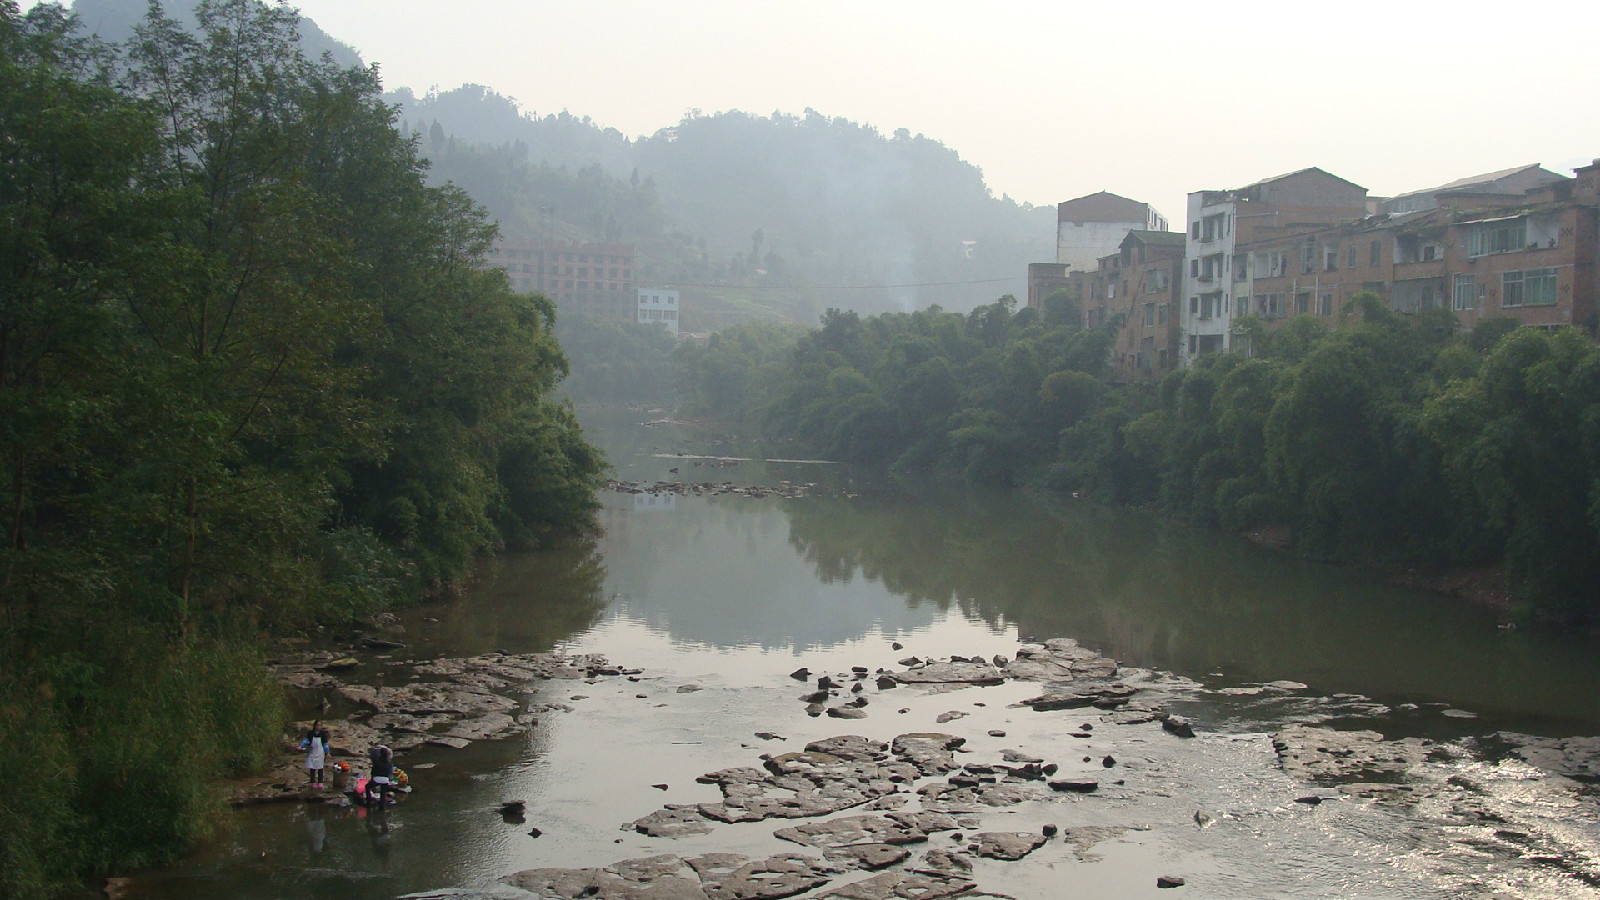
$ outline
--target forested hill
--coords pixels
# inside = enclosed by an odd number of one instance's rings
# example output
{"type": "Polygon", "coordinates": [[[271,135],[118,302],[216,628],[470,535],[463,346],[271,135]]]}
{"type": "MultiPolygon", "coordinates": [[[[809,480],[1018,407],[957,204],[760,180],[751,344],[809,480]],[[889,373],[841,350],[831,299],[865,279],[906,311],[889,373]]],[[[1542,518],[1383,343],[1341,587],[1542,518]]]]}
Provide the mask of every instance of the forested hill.
{"type": "Polygon", "coordinates": [[[801,115],[691,112],[675,125],[636,140],[574,114],[522,114],[514,101],[486,87],[472,85],[419,98],[404,90],[388,94],[434,164],[434,176],[470,186],[486,165],[502,170],[502,179],[517,183],[563,168],[573,178],[582,172],[601,192],[642,185],[659,205],[659,216],[636,216],[580,200],[575,209],[550,193],[522,191],[519,208],[506,208],[514,183],[497,189],[502,199],[479,197],[506,223],[508,233],[552,224],[567,237],[625,240],[640,246],[642,269],[658,279],[752,291],[798,289],[814,308],[836,306],[870,312],[922,308],[934,303],[964,311],[1004,293],[1022,293],[1027,263],[1053,258],[1054,210],[992,196],[979,169],[936,140],[901,129],[888,136],[870,126],[808,110],[801,115]]]}
{"type": "MultiPolygon", "coordinates": [[[[1004,293],[1023,294],[1027,264],[1054,256],[1054,210],[991,195],[980,169],[937,140],[901,129],[887,135],[874,127],[806,109],[802,114],[692,113],[649,136],[630,137],[581,115],[529,113],[492,86],[471,85],[418,96],[404,86],[390,85],[384,101],[399,106],[403,131],[419,134],[433,184],[457,183],[491,211],[507,237],[629,242],[637,246],[640,279],[691,286],[702,303],[719,303],[756,318],[787,318],[810,323],[826,307],[852,308],[867,313],[941,306],[965,312],[1004,293]]],[[[147,0],[73,0],[72,9],[86,29],[113,43],[127,39],[147,9],[147,0]]],[[[328,51],[339,66],[357,65],[360,56],[307,19],[300,20],[302,50],[313,59],[328,51]]],[[[193,28],[195,0],[164,0],[176,20],[193,28]]]]}
{"type": "MultiPolygon", "coordinates": [[[[71,0],[70,8],[84,29],[109,42],[120,43],[132,37],[136,25],[144,19],[148,10],[148,0],[71,0]]],[[[327,52],[335,64],[346,68],[363,64],[361,58],[355,50],[331,37],[309,19],[300,19],[300,49],[308,58],[317,59],[327,52]]],[[[165,13],[190,30],[197,26],[195,11],[199,0],[160,0],[165,13]]]]}

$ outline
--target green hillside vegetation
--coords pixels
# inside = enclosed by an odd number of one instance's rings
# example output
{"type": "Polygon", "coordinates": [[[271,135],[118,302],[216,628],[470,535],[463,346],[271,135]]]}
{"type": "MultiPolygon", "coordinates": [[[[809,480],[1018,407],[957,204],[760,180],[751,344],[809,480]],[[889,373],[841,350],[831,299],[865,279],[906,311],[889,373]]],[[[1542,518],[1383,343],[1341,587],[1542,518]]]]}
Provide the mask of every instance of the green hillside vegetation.
{"type": "Polygon", "coordinates": [[[1255,355],[1211,355],[1151,386],[1106,384],[1110,333],[1080,330],[1070,309],[1018,310],[1009,296],[965,315],[934,310],[870,317],[830,310],[821,327],[795,337],[743,326],[679,350],[679,380],[687,409],[753,428],[766,439],[793,441],[813,453],[921,475],[936,473],[977,484],[1040,486],[1112,504],[1152,508],[1180,519],[1239,532],[1265,527],[1285,527],[1297,552],[1313,558],[1367,565],[1438,570],[1503,563],[1520,614],[1568,622],[1600,617],[1600,349],[1575,330],[1546,332],[1492,320],[1460,335],[1447,312],[1401,317],[1369,293],[1336,329],[1306,316],[1271,332],[1248,317],[1237,327],[1251,332],[1255,355]]]}
{"type": "MultiPolygon", "coordinates": [[[[724,308],[809,323],[827,306],[873,313],[938,305],[965,310],[993,295],[992,282],[1018,279],[1028,263],[1053,257],[1054,210],[991,196],[980,170],[937,141],[901,130],[886,137],[873,127],[807,110],[803,115],[691,112],[676,125],[634,140],[572,114],[522,114],[513,100],[480,85],[417,97],[406,91],[391,94],[434,165],[431,178],[455,182],[486,203],[510,234],[635,243],[641,279],[694,287],[740,298],[724,308]]],[[[739,318],[712,315],[711,328],[739,318]]]]}
{"type": "Polygon", "coordinates": [[[200,3],[193,32],[157,14],[120,49],[77,37],[60,6],[0,10],[0,382],[0,765],[15,774],[0,799],[0,896],[49,896],[85,875],[170,859],[206,833],[217,817],[215,779],[256,767],[279,739],[285,708],[261,665],[262,637],[273,629],[342,622],[460,583],[482,553],[590,528],[602,461],[553,392],[566,367],[548,301],[514,294],[500,271],[484,266],[495,226],[460,189],[427,187],[418,153],[380,97],[376,71],[305,59],[288,8],[233,0],[200,3]]]}

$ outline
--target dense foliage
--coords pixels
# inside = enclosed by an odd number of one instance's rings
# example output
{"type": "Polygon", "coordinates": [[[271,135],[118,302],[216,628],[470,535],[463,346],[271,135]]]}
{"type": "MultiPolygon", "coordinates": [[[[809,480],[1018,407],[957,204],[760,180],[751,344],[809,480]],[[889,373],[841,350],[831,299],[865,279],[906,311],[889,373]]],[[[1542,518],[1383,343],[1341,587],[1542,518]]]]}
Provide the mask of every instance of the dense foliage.
{"type": "Polygon", "coordinates": [[[561,387],[575,402],[605,404],[669,404],[675,396],[673,359],[677,341],[660,323],[621,322],[578,315],[563,316],[556,331],[562,347],[572,361],[571,373],[561,387]]]}
{"type": "Polygon", "coordinates": [[[345,620],[465,577],[480,552],[586,526],[602,461],[552,392],[566,370],[548,301],[513,294],[501,272],[482,266],[495,230],[461,191],[427,187],[413,142],[399,134],[373,71],[307,60],[296,47],[293,13],[240,0],[201,3],[193,33],[153,10],[124,47],[80,40],[62,9],[45,3],[27,12],[0,2],[0,405],[0,764],[16,775],[0,801],[0,895],[38,896],[85,872],[140,864],[179,851],[208,827],[213,777],[257,766],[280,732],[283,702],[259,667],[260,631],[271,624],[345,620]]]}
{"type": "Polygon", "coordinates": [[[732,328],[713,342],[680,350],[680,382],[696,410],[759,428],[768,439],[796,441],[819,454],[910,471],[947,473],[976,484],[1041,484],[1112,503],[1149,507],[1189,521],[1234,530],[1283,529],[1302,555],[1363,564],[1447,568],[1504,563],[1516,602],[1526,612],[1569,620],[1600,618],[1600,364],[1600,349],[1576,330],[1513,329],[1496,320],[1461,335],[1446,312],[1400,317],[1369,293],[1336,328],[1303,317],[1272,331],[1249,317],[1240,323],[1254,353],[1208,356],[1152,385],[1107,385],[1108,334],[1071,325],[1071,316],[1015,309],[1009,297],[964,316],[935,310],[867,318],[831,310],[818,328],[781,347],[732,328]]]}

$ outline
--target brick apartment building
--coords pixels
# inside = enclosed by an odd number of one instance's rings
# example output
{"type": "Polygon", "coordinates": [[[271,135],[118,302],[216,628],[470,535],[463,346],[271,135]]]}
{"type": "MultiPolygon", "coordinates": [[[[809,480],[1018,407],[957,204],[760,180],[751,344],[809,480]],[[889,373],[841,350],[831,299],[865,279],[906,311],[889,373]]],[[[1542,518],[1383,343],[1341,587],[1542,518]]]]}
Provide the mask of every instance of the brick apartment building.
{"type": "Polygon", "coordinates": [[[1299,235],[1367,215],[1367,189],[1317,168],[1308,168],[1232,190],[1195,192],[1188,195],[1185,282],[1180,362],[1186,366],[1201,354],[1229,350],[1234,316],[1243,312],[1235,298],[1254,293],[1244,247],[1299,235]]]}
{"type": "Polygon", "coordinates": [[[1182,233],[1134,229],[1125,235],[1117,252],[1100,258],[1094,271],[1079,279],[1081,290],[1077,292],[1085,327],[1095,327],[1110,321],[1116,327],[1109,378],[1117,382],[1153,380],[1170,371],[1177,361],[1180,304],[1182,299],[1185,240],[1182,233]]]}
{"type": "Polygon", "coordinates": [[[598,244],[556,241],[525,241],[503,240],[494,250],[493,263],[506,271],[514,289],[523,292],[539,292],[555,300],[558,310],[618,321],[635,321],[638,309],[634,249],[631,244],[598,244]]]}
{"type": "Polygon", "coordinates": [[[1600,160],[1566,178],[1536,166],[1512,170],[1518,183],[1508,184],[1499,172],[1384,201],[1379,207],[1396,210],[1294,235],[1267,236],[1241,245],[1238,257],[1244,273],[1236,292],[1236,312],[1256,314],[1272,326],[1293,315],[1311,315],[1332,321],[1340,316],[1348,299],[1363,290],[1375,291],[1398,313],[1449,308],[1464,329],[1487,317],[1508,317],[1532,327],[1578,326],[1594,337],[1597,323],[1596,256],[1600,254],[1600,164],[1600,160]]]}
{"type": "Polygon", "coordinates": [[[1093,266],[1075,270],[1063,262],[1029,267],[1029,305],[1037,307],[1054,291],[1064,289],[1079,305],[1086,328],[1110,323],[1115,329],[1110,376],[1117,381],[1150,380],[1210,352],[1250,352],[1247,333],[1234,334],[1237,318],[1252,314],[1274,329],[1293,316],[1311,315],[1335,324],[1354,295],[1371,290],[1399,313],[1449,308],[1464,330],[1489,317],[1508,317],[1528,327],[1580,327],[1593,339],[1600,331],[1600,159],[1567,177],[1537,165],[1519,166],[1389,198],[1369,198],[1365,188],[1313,167],[1228,191],[1190,193],[1184,232],[1127,229],[1115,251],[1097,257],[1093,266]]]}

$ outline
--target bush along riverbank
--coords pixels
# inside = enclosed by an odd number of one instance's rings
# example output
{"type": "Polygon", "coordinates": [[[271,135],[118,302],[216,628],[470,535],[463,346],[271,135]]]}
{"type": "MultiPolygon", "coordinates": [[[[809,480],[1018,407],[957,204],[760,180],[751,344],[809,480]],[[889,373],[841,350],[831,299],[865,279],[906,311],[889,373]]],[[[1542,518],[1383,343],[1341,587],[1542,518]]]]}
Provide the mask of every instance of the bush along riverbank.
{"type": "Polygon", "coordinates": [[[9,225],[0,241],[0,623],[0,764],[15,776],[0,798],[0,895],[49,896],[92,874],[147,864],[181,854],[216,823],[216,779],[259,768],[275,750],[286,718],[284,698],[262,665],[263,635],[356,618],[460,582],[484,553],[590,527],[603,461],[552,391],[567,371],[547,299],[513,294],[503,274],[484,265],[496,232],[484,213],[455,188],[427,188],[412,138],[399,134],[375,72],[305,59],[296,47],[296,17],[286,8],[229,0],[200,3],[197,34],[153,13],[125,47],[82,40],[62,8],[44,3],[24,13],[10,0],[0,5],[1,216],[9,225]]]}
{"type": "Polygon", "coordinates": [[[1089,500],[1151,509],[1193,523],[1259,536],[1306,557],[1402,573],[1419,584],[1455,573],[1504,567],[1507,613],[1518,618],[1590,623],[1600,619],[1600,484],[1591,474],[1600,466],[1600,349],[1577,328],[1547,332],[1490,319],[1461,334],[1447,310],[1401,316],[1367,293],[1334,328],[1304,316],[1271,331],[1249,316],[1239,322],[1252,353],[1208,355],[1152,384],[1109,384],[1110,331],[1079,328],[1077,315],[1060,303],[1017,311],[1010,296],[964,316],[935,309],[869,318],[831,309],[819,328],[799,337],[757,329],[747,336],[735,328],[679,351],[679,382],[687,411],[715,417],[811,454],[911,473],[938,473],[978,484],[1043,486],[1089,500]],[[724,384],[718,373],[745,373],[739,385],[724,384]]]}

